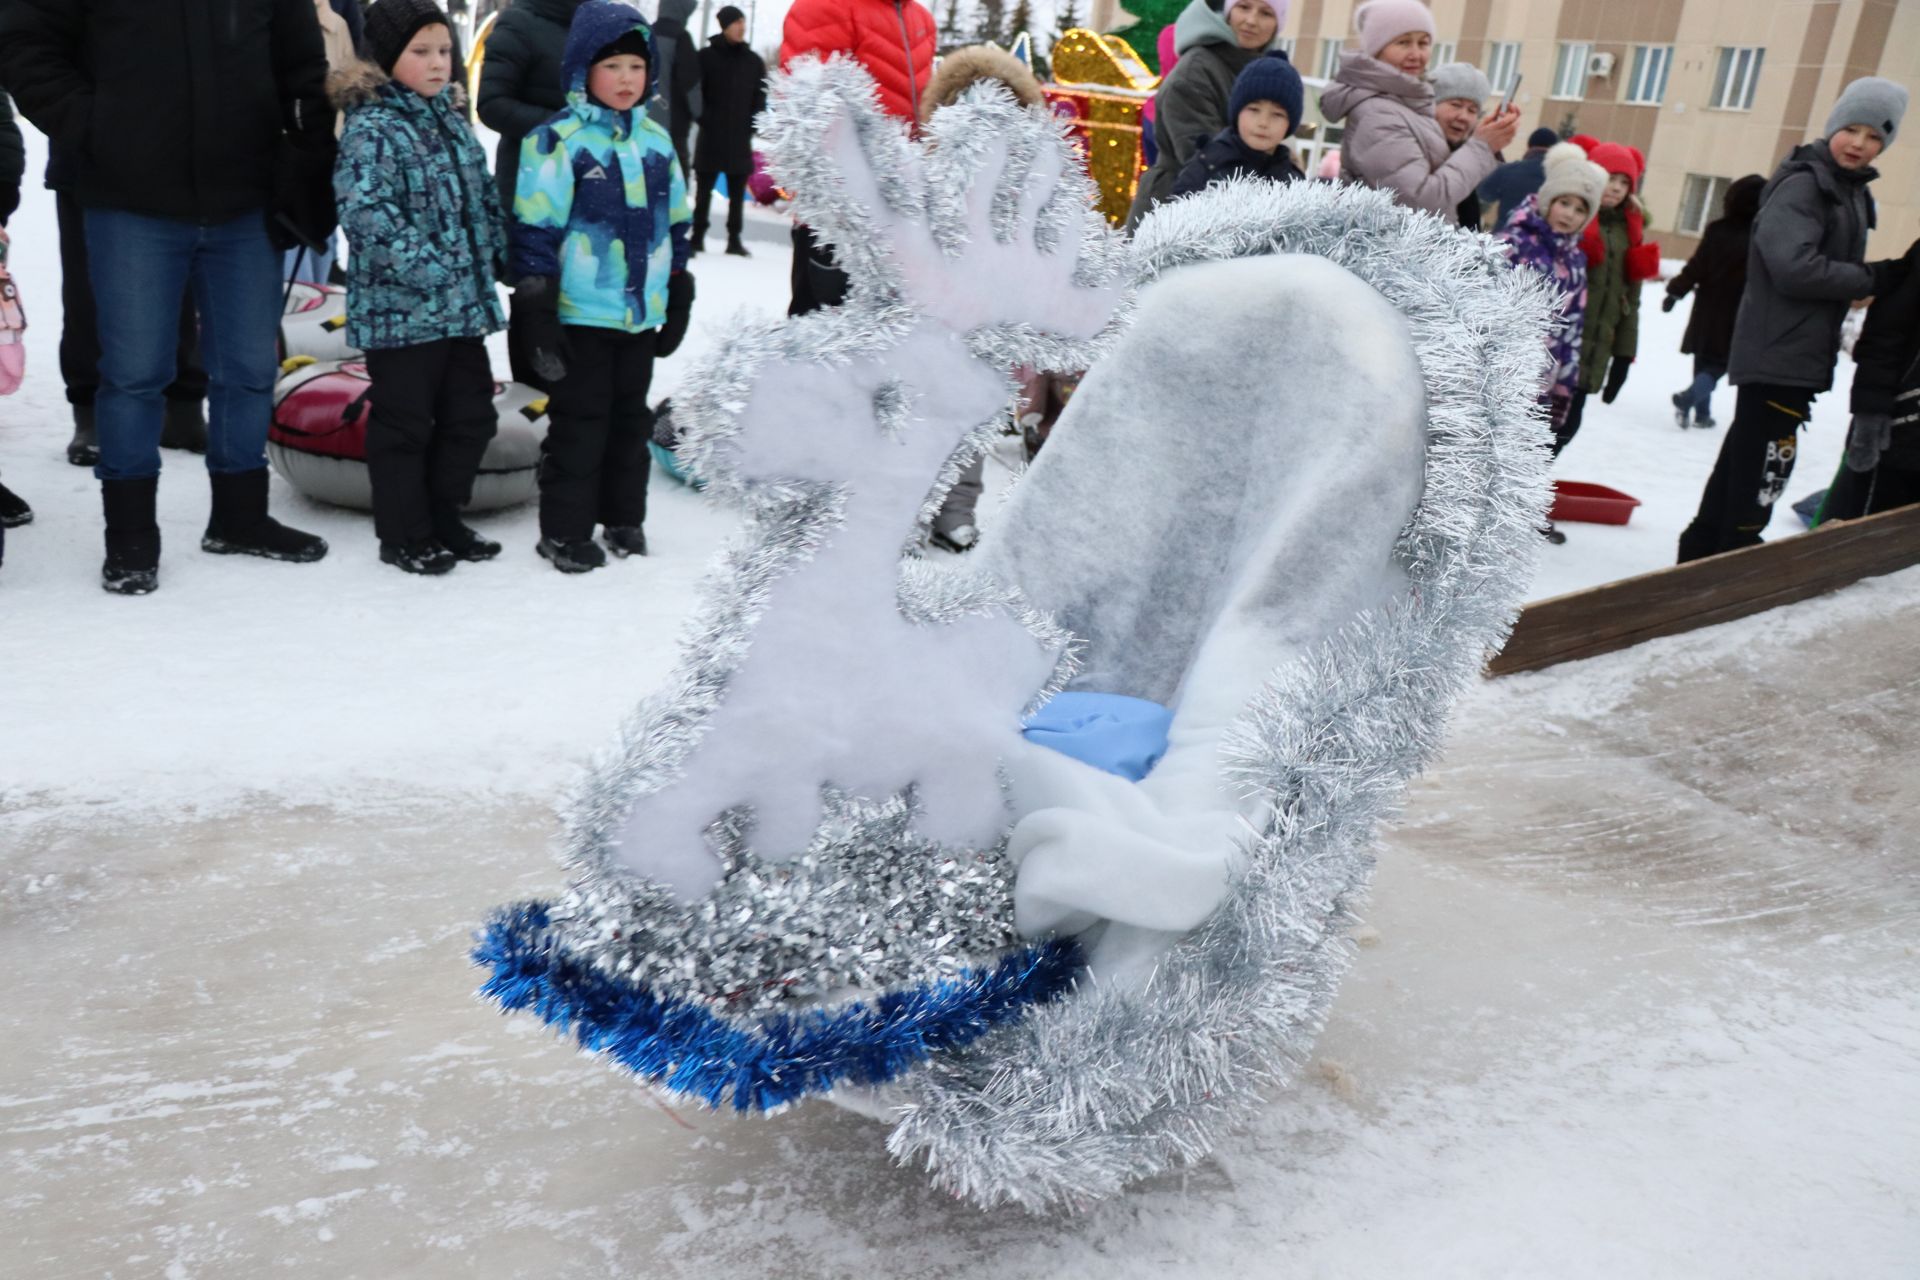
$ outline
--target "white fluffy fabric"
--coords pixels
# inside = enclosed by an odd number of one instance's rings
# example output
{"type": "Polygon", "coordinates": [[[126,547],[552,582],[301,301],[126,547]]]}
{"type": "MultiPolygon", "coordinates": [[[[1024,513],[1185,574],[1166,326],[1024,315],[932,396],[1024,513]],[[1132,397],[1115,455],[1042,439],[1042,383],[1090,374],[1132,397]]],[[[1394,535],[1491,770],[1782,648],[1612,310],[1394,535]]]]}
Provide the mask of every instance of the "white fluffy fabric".
{"type": "Polygon", "coordinates": [[[1020,820],[1013,835],[1018,927],[1031,936],[1105,925],[1090,952],[1096,977],[1144,979],[1170,939],[1197,927],[1218,905],[1239,862],[1237,835],[1257,815],[1222,774],[1221,740],[1271,672],[1407,590],[1394,550],[1421,497],[1426,395],[1406,320],[1364,281],[1321,257],[1286,255],[1180,268],[1141,294],[1133,323],[1112,354],[1086,378],[979,556],[1086,643],[1073,687],[1150,698],[1175,711],[1166,756],[1138,785],[1033,746],[1009,763],[1020,820]]]}

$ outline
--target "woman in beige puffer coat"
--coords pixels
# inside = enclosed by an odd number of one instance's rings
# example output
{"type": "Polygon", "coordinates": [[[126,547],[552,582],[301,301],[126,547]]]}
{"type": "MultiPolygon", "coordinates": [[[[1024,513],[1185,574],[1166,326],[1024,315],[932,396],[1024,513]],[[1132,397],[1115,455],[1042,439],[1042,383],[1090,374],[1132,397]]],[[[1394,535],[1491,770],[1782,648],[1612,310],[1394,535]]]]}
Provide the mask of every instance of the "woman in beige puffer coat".
{"type": "Polygon", "coordinates": [[[1435,31],[1431,12],[1417,0],[1373,0],[1355,12],[1360,48],[1343,51],[1340,70],[1321,98],[1322,113],[1330,123],[1346,123],[1340,147],[1342,178],[1391,192],[1400,205],[1453,219],[1458,206],[1500,164],[1499,150],[1512,141],[1518,127],[1519,110],[1511,104],[1484,119],[1469,140],[1454,151],[1434,118],[1432,85],[1424,77],[1435,31]]]}

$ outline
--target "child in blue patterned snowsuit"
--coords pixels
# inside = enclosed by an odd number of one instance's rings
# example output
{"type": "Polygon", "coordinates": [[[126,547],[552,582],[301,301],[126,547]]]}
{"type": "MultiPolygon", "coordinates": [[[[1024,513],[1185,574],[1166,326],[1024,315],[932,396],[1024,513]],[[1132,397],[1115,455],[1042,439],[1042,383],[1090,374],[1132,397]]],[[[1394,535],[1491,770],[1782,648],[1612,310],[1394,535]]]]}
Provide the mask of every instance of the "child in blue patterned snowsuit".
{"type": "Polygon", "coordinates": [[[647,403],[653,360],[674,352],[685,333],[695,290],[687,266],[689,211],[684,180],[670,136],[645,113],[656,58],[649,28],[638,10],[617,0],[586,0],[573,17],[561,68],[569,105],[523,141],[511,232],[511,278],[516,281],[515,306],[529,309],[528,342],[535,370],[550,383],[550,427],[539,469],[541,554],[563,572],[584,572],[604,565],[606,556],[592,538],[597,523],[615,555],[644,554],[651,415],[647,403]]]}
{"type": "Polygon", "coordinates": [[[345,121],[334,179],[340,222],[351,245],[347,341],[364,352],[371,381],[367,457],[381,560],[408,572],[433,575],[499,554],[499,544],[480,537],[460,519],[484,454],[497,428],[486,336],[505,327],[495,284],[506,247],[505,223],[483,150],[466,121],[454,75],[451,23],[432,0],[380,0],[366,18],[366,42],[379,66],[363,62],[334,74],[328,88],[345,121]]]}

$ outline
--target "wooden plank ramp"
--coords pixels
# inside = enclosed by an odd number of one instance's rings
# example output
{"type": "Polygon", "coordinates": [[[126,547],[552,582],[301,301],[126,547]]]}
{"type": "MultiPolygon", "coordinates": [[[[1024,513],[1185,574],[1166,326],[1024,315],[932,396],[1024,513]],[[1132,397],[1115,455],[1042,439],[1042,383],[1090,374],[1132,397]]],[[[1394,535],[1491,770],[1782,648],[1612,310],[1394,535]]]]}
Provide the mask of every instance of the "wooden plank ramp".
{"type": "Polygon", "coordinates": [[[1836,590],[1864,578],[1893,572],[1920,563],[1920,506],[1910,506],[1867,518],[1825,524],[1815,530],[1526,605],[1505,648],[1488,665],[1491,676],[1523,672],[1624,649],[1645,641],[1731,621],[1836,590]]]}

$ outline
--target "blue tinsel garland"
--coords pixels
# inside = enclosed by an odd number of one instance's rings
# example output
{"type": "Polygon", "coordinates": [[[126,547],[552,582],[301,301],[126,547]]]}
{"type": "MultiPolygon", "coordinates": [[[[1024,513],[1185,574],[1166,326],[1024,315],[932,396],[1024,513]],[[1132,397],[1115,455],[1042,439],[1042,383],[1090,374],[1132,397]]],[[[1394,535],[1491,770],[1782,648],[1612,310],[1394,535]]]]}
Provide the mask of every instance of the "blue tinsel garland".
{"type": "Polygon", "coordinates": [[[751,1030],[729,1024],[686,1000],[660,997],[644,987],[622,983],[558,950],[547,938],[548,906],[536,901],[504,908],[491,919],[472,954],[474,963],[493,972],[479,992],[510,1011],[530,1010],[563,1033],[570,1029],[583,1049],[605,1054],[641,1078],[716,1107],[729,1100],[736,1110],[770,1110],[842,1084],[875,1085],[891,1079],[936,1051],[962,1046],[1038,1003],[1054,999],[1070,989],[1081,966],[1080,949],[1072,940],[1051,940],[1005,955],[993,966],[836,1008],[770,1016],[751,1030]]]}

